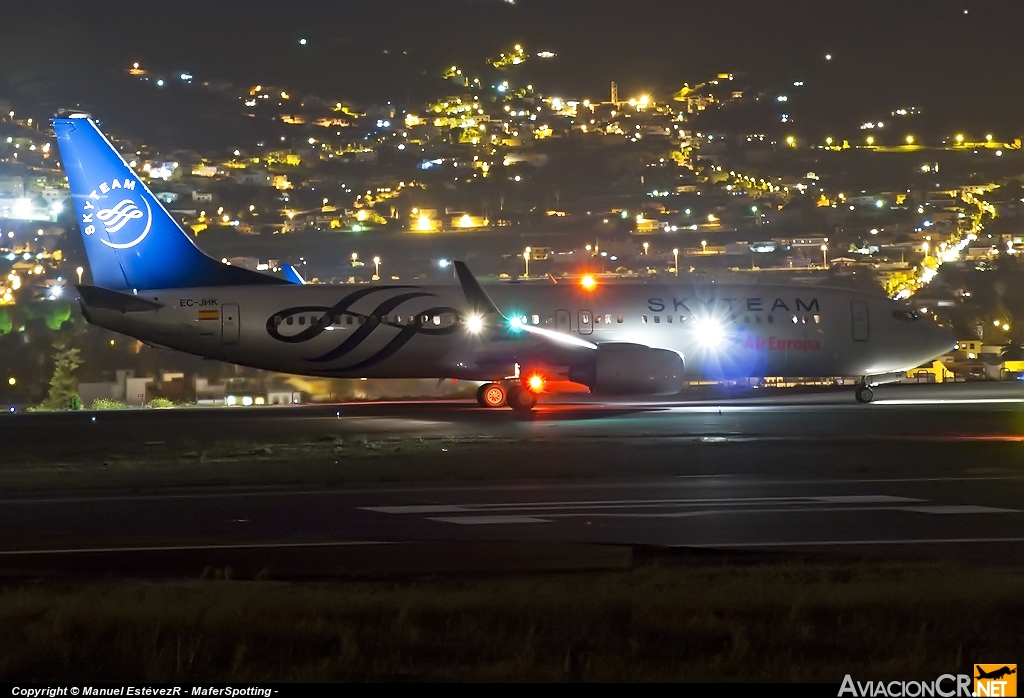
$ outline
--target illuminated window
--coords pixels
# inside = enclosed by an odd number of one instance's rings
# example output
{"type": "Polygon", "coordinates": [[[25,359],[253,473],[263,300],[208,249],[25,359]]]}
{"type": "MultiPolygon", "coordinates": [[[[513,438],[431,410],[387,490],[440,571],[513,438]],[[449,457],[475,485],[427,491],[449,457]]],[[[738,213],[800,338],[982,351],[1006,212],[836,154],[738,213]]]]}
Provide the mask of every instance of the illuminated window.
{"type": "Polygon", "coordinates": [[[807,317],[806,315],[802,315],[800,319],[801,324],[806,324],[807,322],[807,317]]]}
{"type": "Polygon", "coordinates": [[[814,314],[813,316],[813,320],[815,324],[820,324],[821,318],[819,314],[814,314]]]}
{"type": "Polygon", "coordinates": [[[403,317],[399,315],[396,315],[394,319],[394,324],[399,325],[403,324],[403,317]]]}
{"type": "MultiPolygon", "coordinates": [[[[611,324],[612,322],[612,315],[610,314],[606,314],[605,317],[605,323],[607,324],[611,324]]],[[[618,322],[622,322],[622,318],[620,317],[618,322]]]]}
{"type": "Polygon", "coordinates": [[[537,325],[539,325],[540,321],[540,316],[535,314],[531,316],[532,324],[537,325]]]}
{"type": "Polygon", "coordinates": [[[792,322],[793,324],[797,324],[799,319],[798,318],[795,314],[793,317],[792,315],[792,322]]]}
{"type": "Polygon", "coordinates": [[[594,323],[597,324],[601,324],[602,320],[602,316],[600,315],[595,315],[594,319],[594,323]]]}
{"type": "Polygon", "coordinates": [[[582,325],[587,325],[591,324],[591,319],[589,315],[590,314],[582,314],[580,317],[580,321],[582,325]]]}
{"type": "Polygon", "coordinates": [[[642,322],[646,324],[648,322],[648,318],[647,315],[643,315],[641,316],[642,322]]]}
{"type": "Polygon", "coordinates": [[[441,320],[440,316],[435,315],[434,317],[433,315],[433,324],[435,325],[439,325],[441,324],[441,320]]]}

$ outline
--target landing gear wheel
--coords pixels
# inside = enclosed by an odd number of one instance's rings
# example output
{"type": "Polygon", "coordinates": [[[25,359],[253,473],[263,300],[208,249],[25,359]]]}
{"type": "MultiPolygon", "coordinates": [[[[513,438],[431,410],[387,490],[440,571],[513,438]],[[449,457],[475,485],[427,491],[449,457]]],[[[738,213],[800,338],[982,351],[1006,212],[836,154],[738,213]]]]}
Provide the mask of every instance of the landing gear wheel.
{"type": "Polygon", "coordinates": [[[526,413],[531,411],[536,406],[537,398],[533,393],[523,388],[516,386],[509,390],[507,399],[508,405],[518,412],[526,413]]]}
{"type": "Polygon", "coordinates": [[[495,408],[503,406],[506,402],[508,394],[504,386],[498,383],[486,383],[478,389],[476,397],[478,402],[482,407],[495,408]]]}
{"type": "Polygon", "coordinates": [[[871,388],[865,385],[861,385],[856,388],[855,395],[856,400],[861,403],[870,403],[873,398],[873,392],[871,388]]]}

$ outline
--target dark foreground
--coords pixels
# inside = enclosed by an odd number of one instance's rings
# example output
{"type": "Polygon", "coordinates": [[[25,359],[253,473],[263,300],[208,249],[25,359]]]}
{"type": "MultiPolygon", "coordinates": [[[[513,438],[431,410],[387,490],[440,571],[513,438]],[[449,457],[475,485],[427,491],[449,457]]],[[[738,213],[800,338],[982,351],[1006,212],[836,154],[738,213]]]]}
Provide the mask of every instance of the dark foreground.
{"type": "Polygon", "coordinates": [[[48,680],[223,681],[320,680],[736,680],[840,682],[847,672],[862,680],[926,678],[963,672],[976,662],[1014,662],[1024,648],[1019,626],[1024,601],[1024,386],[1013,384],[881,388],[875,405],[856,405],[848,391],[617,404],[546,405],[529,418],[452,403],[412,403],[248,410],[198,410],[16,416],[0,418],[0,584],[0,681],[48,680]]]}
{"type": "Polygon", "coordinates": [[[863,680],[933,678],[944,673],[970,673],[973,662],[1012,662],[1024,649],[1019,623],[1024,607],[1024,580],[1017,575],[939,565],[843,564],[819,560],[750,561],[653,555],[622,571],[344,581],[300,584],[222,580],[225,570],[212,571],[208,580],[143,583],[116,581],[77,584],[25,583],[0,591],[0,681],[42,679],[50,682],[137,681],[184,682],[353,681],[486,681],[635,680],[826,682],[838,685],[846,673],[863,680]]]}

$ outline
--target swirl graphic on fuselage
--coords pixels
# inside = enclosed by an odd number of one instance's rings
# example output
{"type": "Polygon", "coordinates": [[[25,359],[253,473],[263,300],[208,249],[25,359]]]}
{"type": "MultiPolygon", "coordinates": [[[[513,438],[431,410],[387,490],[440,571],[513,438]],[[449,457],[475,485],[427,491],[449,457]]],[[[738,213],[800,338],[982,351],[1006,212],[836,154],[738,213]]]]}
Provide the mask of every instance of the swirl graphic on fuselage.
{"type": "Polygon", "coordinates": [[[387,286],[362,289],[346,296],[333,306],[297,306],[281,310],[268,319],[266,328],[269,335],[279,341],[296,344],[309,341],[328,331],[333,318],[341,316],[358,318],[362,321],[339,345],[321,355],[308,358],[309,362],[322,363],[336,360],[352,352],[371,336],[379,328],[391,328],[399,330],[385,346],[370,356],[353,364],[334,369],[340,371],[350,371],[362,369],[372,366],[392,356],[417,334],[434,335],[447,335],[456,331],[457,325],[433,327],[425,325],[424,318],[447,313],[458,316],[459,310],[445,306],[439,306],[422,309],[410,316],[411,320],[408,324],[391,321],[389,314],[406,302],[418,298],[434,297],[435,294],[416,290],[400,293],[382,301],[369,313],[364,314],[351,310],[351,306],[358,300],[378,291],[393,291],[417,288],[412,286],[387,286]],[[294,335],[281,335],[278,327],[289,317],[305,313],[321,313],[321,319],[294,335]]]}
{"type": "Polygon", "coordinates": [[[124,199],[111,208],[99,210],[96,214],[96,218],[103,222],[105,230],[108,234],[117,232],[132,219],[141,219],[145,215],[131,199],[124,199]]]}

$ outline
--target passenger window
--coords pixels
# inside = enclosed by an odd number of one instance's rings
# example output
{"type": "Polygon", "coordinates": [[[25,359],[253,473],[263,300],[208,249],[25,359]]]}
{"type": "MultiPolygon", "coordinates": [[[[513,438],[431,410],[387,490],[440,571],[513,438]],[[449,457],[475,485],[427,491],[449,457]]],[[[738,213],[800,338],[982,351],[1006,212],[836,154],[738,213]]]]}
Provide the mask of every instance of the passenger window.
{"type": "Polygon", "coordinates": [[[769,324],[773,324],[774,322],[774,315],[769,314],[771,315],[767,316],[767,321],[769,324]]]}
{"type": "Polygon", "coordinates": [[[286,319],[286,324],[288,325],[292,325],[294,324],[294,320],[293,316],[288,316],[286,319]]]}
{"type": "Polygon", "coordinates": [[[539,325],[540,321],[540,317],[541,316],[534,314],[531,319],[532,320],[532,324],[537,325],[539,325]]]}
{"type": "Polygon", "coordinates": [[[762,318],[760,315],[756,315],[755,318],[757,324],[762,324],[762,318]]]}
{"type": "MultiPolygon", "coordinates": [[[[612,315],[610,314],[606,314],[605,317],[605,324],[611,324],[612,322],[612,315]]],[[[621,318],[620,316],[619,322],[621,322],[621,318]]]]}
{"type": "Polygon", "coordinates": [[[282,319],[280,315],[275,315],[274,317],[273,315],[272,323],[274,327],[277,327],[281,325],[282,319]]]}
{"type": "Polygon", "coordinates": [[[364,325],[368,319],[364,316],[359,316],[358,320],[358,324],[360,325],[364,325]]]}
{"type": "Polygon", "coordinates": [[[547,325],[549,326],[553,324],[553,318],[549,316],[545,320],[545,325],[547,325]]]}
{"type": "Polygon", "coordinates": [[[654,315],[653,318],[654,323],[660,323],[660,315],[654,315]]]}
{"type": "Polygon", "coordinates": [[[435,325],[439,325],[441,324],[441,320],[440,316],[433,316],[433,324],[435,325]]]}
{"type": "Polygon", "coordinates": [[[347,315],[346,318],[346,324],[350,326],[354,324],[354,319],[352,315],[347,315]]]}
{"type": "Polygon", "coordinates": [[[820,324],[821,318],[822,317],[818,314],[814,314],[813,316],[813,320],[815,324],[820,324]]]}
{"type": "Polygon", "coordinates": [[[602,316],[600,315],[595,315],[594,319],[594,323],[597,324],[601,324],[602,320],[602,316]]]}
{"type": "Polygon", "coordinates": [[[745,324],[750,324],[750,317],[746,315],[745,314],[744,319],[745,324]]]}
{"type": "Polygon", "coordinates": [[[342,324],[342,316],[337,314],[334,318],[333,324],[339,328],[342,324]]]}
{"type": "Polygon", "coordinates": [[[798,318],[795,314],[793,317],[792,315],[792,322],[793,324],[797,324],[798,322],[798,318]]]}
{"type": "Polygon", "coordinates": [[[306,320],[305,316],[299,316],[298,321],[299,325],[305,325],[306,320]]]}
{"type": "Polygon", "coordinates": [[[666,322],[671,323],[673,322],[673,316],[671,315],[667,315],[666,318],[666,322]]]}
{"type": "Polygon", "coordinates": [[[646,324],[648,322],[648,318],[647,315],[643,315],[641,316],[642,322],[646,324]]]}
{"type": "Polygon", "coordinates": [[[624,319],[623,316],[619,315],[618,317],[617,315],[617,323],[623,323],[624,319]]]}

